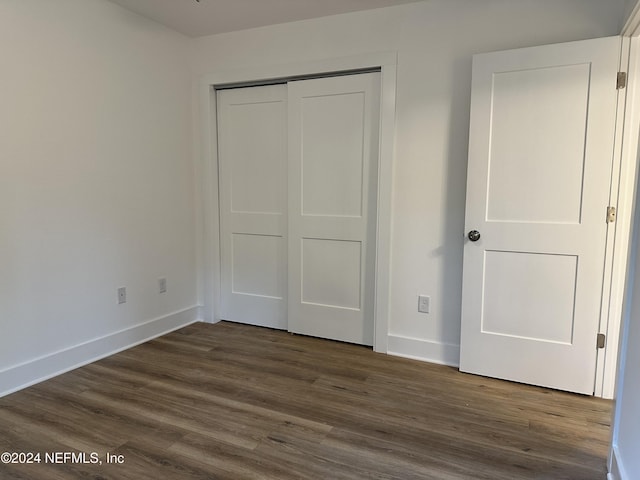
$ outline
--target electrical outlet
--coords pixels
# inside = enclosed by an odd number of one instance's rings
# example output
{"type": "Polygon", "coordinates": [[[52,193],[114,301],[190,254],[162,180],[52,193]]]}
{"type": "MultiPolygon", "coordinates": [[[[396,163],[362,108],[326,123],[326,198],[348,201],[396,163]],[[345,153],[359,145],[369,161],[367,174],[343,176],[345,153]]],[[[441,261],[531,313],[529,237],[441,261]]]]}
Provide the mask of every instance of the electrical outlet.
{"type": "Polygon", "coordinates": [[[418,311],[422,313],[429,313],[430,307],[430,297],[428,296],[420,295],[418,298],[418,311]]]}
{"type": "Polygon", "coordinates": [[[126,303],[127,299],[126,298],[126,287],[119,287],[117,290],[118,304],[122,304],[126,303]]]}
{"type": "Polygon", "coordinates": [[[158,283],[159,293],[166,293],[167,291],[167,282],[166,278],[163,277],[158,279],[158,283]]]}

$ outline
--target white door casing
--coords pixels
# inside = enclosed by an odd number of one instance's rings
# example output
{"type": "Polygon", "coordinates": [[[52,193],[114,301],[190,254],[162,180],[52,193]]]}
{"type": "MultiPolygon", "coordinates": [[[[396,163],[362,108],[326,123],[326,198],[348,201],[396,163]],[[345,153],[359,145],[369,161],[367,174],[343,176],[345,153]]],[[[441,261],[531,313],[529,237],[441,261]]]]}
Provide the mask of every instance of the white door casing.
{"type": "Polygon", "coordinates": [[[217,91],[221,268],[221,290],[220,317],[227,320],[282,329],[287,329],[287,290],[286,277],[287,253],[287,85],[275,85],[221,90],[217,91]]]}
{"type": "Polygon", "coordinates": [[[482,234],[477,242],[465,242],[460,371],[587,394],[593,394],[606,236],[606,217],[611,177],[617,93],[615,83],[621,39],[614,37],[478,55],[474,57],[465,234],[474,229],[482,234]]]}
{"type": "Polygon", "coordinates": [[[374,323],[375,254],[380,81],[379,72],[290,82],[288,103],[289,115],[289,309],[289,330],[296,333],[368,345],[373,345],[374,323]]]}

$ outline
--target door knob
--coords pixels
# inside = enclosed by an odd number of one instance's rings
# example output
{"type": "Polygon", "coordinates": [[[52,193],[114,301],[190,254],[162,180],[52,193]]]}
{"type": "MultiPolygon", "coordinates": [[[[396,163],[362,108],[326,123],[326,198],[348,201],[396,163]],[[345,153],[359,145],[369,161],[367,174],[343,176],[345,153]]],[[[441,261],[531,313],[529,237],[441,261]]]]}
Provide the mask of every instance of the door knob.
{"type": "Polygon", "coordinates": [[[475,242],[479,240],[481,236],[480,232],[476,230],[472,230],[468,233],[468,237],[470,241],[475,242]]]}

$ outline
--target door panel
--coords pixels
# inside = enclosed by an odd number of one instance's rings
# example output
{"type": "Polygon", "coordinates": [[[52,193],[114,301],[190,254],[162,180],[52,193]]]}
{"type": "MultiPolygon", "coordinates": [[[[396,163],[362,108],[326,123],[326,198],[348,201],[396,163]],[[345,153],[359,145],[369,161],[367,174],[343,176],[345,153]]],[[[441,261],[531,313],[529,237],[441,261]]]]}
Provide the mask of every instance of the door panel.
{"type": "Polygon", "coordinates": [[[376,199],[379,115],[379,73],[373,73],[289,82],[289,327],[292,332],[368,345],[373,344],[373,312],[376,199]]]}
{"type": "Polygon", "coordinates": [[[467,239],[464,251],[463,302],[460,367],[462,371],[588,394],[593,393],[607,223],[605,219],[611,176],[617,91],[615,85],[620,39],[615,37],[478,55],[474,56],[466,217],[466,231],[478,230],[482,236],[475,243],[467,239]]]}
{"type": "Polygon", "coordinates": [[[363,155],[365,146],[363,142],[364,126],[363,120],[365,96],[364,92],[353,92],[349,93],[305,98],[301,101],[304,140],[301,146],[302,152],[302,210],[304,216],[338,216],[362,217],[363,193],[363,155]]]}
{"type": "Polygon", "coordinates": [[[578,257],[574,255],[548,255],[537,253],[508,252],[486,250],[485,255],[485,284],[482,332],[492,334],[571,345],[575,318],[574,313],[578,257]],[[544,315],[540,315],[540,299],[544,299],[544,315]],[[518,317],[518,322],[511,321],[518,317]],[[521,274],[527,272],[526,276],[521,274]]]}
{"type": "Polygon", "coordinates": [[[560,223],[579,223],[581,206],[590,73],[590,64],[558,66],[550,68],[534,68],[512,72],[498,72],[493,75],[492,107],[487,214],[488,221],[560,223]],[[560,132],[562,136],[561,141],[552,141],[560,132]]]}
{"type": "Polygon", "coordinates": [[[302,260],[301,264],[302,302],[308,304],[357,310],[361,309],[361,297],[362,242],[355,241],[303,238],[302,243],[302,260]]]}
{"type": "Polygon", "coordinates": [[[285,292],[281,282],[274,282],[273,279],[280,277],[282,268],[280,262],[284,258],[286,246],[281,236],[267,235],[243,234],[237,233],[232,235],[232,292],[236,294],[264,296],[276,299],[283,298],[285,292]]]}
{"type": "Polygon", "coordinates": [[[219,175],[221,238],[221,319],[282,329],[287,329],[286,297],[287,293],[286,275],[287,184],[286,180],[287,156],[287,92],[285,84],[217,91],[218,117],[219,175]]]}

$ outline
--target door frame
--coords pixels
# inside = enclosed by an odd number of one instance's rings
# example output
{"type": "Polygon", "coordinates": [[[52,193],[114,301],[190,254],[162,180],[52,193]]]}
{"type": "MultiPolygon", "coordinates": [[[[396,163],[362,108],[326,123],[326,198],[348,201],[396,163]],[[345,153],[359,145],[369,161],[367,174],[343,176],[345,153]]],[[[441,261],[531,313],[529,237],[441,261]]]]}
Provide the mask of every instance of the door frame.
{"type": "MultiPolygon", "coordinates": [[[[609,205],[617,207],[616,220],[608,229],[604,264],[605,268],[603,283],[599,333],[606,334],[606,348],[598,350],[597,357],[594,396],[613,400],[615,392],[624,301],[625,285],[630,251],[637,166],[638,131],[640,127],[640,112],[634,106],[640,99],[640,84],[637,80],[640,75],[640,63],[636,60],[639,46],[636,39],[631,39],[638,27],[628,24],[622,32],[619,71],[627,72],[628,78],[627,85],[618,97],[615,139],[609,205]]],[[[640,24],[640,13],[635,16],[640,24]]]]}
{"type": "Polygon", "coordinates": [[[213,73],[203,76],[195,87],[201,127],[201,141],[197,143],[199,150],[195,152],[196,197],[196,213],[199,225],[197,251],[199,293],[199,303],[202,307],[201,316],[205,322],[214,323],[220,321],[219,303],[220,299],[220,231],[218,185],[218,162],[217,121],[216,88],[234,84],[257,85],[295,78],[343,74],[366,70],[379,69],[381,82],[380,99],[380,124],[377,195],[377,214],[374,313],[374,351],[387,354],[390,296],[392,191],[396,112],[396,85],[397,53],[373,53],[361,55],[297,63],[213,73]]]}
{"type": "MultiPolygon", "coordinates": [[[[629,177],[625,182],[626,195],[631,195],[631,199],[625,198],[628,202],[629,216],[638,222],[637,211],[640,206],[635,201],[634,191],[637,190],[638,174],[636,165],[640,156],[639,148],[640,140],[640,109],[637,105],[640,99],[640,0],[635,5],[621,32],[624,41],[629,44],[627,57],[628,69],[627,102],[624,109],[625,120],[623,130],[622,162],[628,170],[629,177]]],[[[619,274],[628,273],[620,281],[624,291],[617,293],[617,304],[622,314],[616,329],[619,336],[612,349],[617,356],[611,357],[612,369],[616,369],[615,377],[609,381],[614,385],[615,399],[623,394],[626,355],[630,346],[627,337],[634,278],[639,278],[631,262],[633,253],[628,250],[634,245],[631,241],[631,232],[625,229],[624,233],[626,241],[624,255],[621,254],[618,263],[626,262],[624,270],[619,267],[619,274]]],[[[610,447],[607,464],[609,474],[607,478],[611,480],[620,480],[624,479],[623,460],[620,456],[618,441],[622,413],[618,402],[616,402],[613,415],[610,447]]]]}

